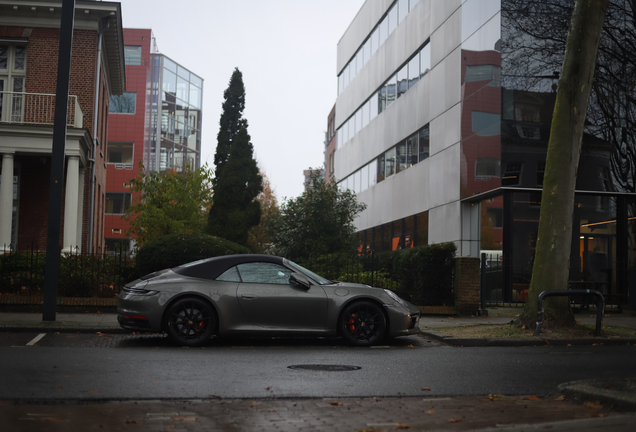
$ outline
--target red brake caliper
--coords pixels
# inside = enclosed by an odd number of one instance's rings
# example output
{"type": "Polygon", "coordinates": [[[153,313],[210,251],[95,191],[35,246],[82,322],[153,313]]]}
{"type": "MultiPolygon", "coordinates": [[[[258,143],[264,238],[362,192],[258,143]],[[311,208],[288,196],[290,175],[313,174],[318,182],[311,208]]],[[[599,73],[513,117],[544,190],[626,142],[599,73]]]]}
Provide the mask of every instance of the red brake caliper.
{"type": "Polygon", "coordinates": [[[354,320],[355,314],[351,314],[352,317],[349,320],[349,327],[350,331],[354,331],[355,329],[355,325],[352,323],[355,323],[355,318],[354,320]]]}

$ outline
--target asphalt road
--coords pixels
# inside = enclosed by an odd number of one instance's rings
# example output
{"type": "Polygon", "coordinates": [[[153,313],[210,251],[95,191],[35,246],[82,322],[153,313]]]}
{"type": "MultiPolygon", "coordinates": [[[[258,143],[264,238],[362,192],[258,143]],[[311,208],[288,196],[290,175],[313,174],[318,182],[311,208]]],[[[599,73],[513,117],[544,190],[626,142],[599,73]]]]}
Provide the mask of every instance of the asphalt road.
{"type": "Polygon", "coordinates": [[[513,395],[554,395],[560,383],[597,377],[633,377],[633,367],[636,362],[636,346],[624,346],[477,348],[451,348],[417,336],[397,339],[388,346],[369,349],[353,348],[336,339],[249,339],[226,341],[214,341],[204,348],[175,348],[164,337],[153,335],[48,334],[34,342],[36,333],[1,333],[0,341],[0,400],[59,399],[103,400],[108,399],[181,399],[291,397],[439,396],[498,394],[513,395]],[[290,369],[299,366],[355,366],[360,369],[344,371],[290,369]]]}

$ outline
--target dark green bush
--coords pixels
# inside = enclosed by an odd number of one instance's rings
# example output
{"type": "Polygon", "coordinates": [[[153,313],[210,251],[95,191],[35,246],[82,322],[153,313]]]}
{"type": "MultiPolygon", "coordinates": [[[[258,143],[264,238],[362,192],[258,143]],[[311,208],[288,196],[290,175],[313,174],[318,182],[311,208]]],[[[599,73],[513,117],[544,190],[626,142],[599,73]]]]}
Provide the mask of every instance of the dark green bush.
{"type": "Polygon", "coordinates": [[[175,267],[190,262],[202,259],[225,255],[250,253],[249,249],[225,239],[204,234],[170,234],[156,239],[145,244],[137,253],[136,261],[139,277],[162,269],[175,267]]]}
{"type": "MultiPolygon", "coordinates": [[[[59,259],[57,296],[82,297],[110,297],[118,294],[122,286],[127,282],[135,278],[134,261],[127,257],[121,255],[113,256],[98,254],[83,254],[61,254],[59,259]]],[[[37,251],[24,251],[8,254],[0,255],[0,292],[5,293],[28,295],[43,295],[46,253],[37,251]]]]}
{"type": "Polygon", "coordinates": [[[325,255],[304,261],[300,264],[329,279],[355,283],[360,283],[393,290],[404,299],[416,305],[446,305],[450,306],[454,304],[453,281],[453,259],[457,248],[454,243],[439,244],[372,254],[345,254],[325,255]]]}

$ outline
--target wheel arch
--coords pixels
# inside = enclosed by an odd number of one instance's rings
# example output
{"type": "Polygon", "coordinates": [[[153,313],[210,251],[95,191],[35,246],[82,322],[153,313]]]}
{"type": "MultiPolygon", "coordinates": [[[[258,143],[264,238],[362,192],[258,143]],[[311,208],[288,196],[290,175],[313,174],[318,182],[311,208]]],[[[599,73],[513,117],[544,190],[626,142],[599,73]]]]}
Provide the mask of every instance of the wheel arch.
{"type": "Polygon", "coordinates": [[[342,331],[339,324],[343,314],[346,308],[353,304],[357,302],[364,301],[368,301],[373,303],[377,305],[383,313],[385,318],[386,324],[386,334],[389,334],[390,328],[390,318],[388,312],[382,303],[375,298],[371,297],[364,296],[360,296],[348,300],[342,304],[338,312],[337,323],[336,327],[337,329],[337,334],[342,337],[342,331]]]}
{"type": "Polygon", "coordinates": [[[215,315],[215,327],[213,335],[217,335],[219,331],[219,326],[220,322],[219,313],[217,308],[215,304],[207,297],[196,292],[185,292],[187,293],[182,293],[170,299],[170,300],[164,309],[161,320],[161,328],[163,331],[167,331],[166,318],[168,312],[173,305],[178,301],[188,297],[195,298],[204,302],[210,306],[213,310],[215,315]]]}

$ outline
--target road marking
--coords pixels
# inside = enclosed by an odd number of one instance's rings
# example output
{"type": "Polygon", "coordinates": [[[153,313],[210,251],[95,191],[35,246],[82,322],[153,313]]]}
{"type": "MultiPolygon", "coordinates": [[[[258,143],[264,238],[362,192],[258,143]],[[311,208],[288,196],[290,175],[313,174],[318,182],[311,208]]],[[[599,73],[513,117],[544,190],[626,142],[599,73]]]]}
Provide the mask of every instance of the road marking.
{"type": "Polygon", "coordinates": [[[34,345],[42,339],[46,334],[47,333],[41,333],[32,340],[25,345],[28,346],[32,346],[34,345]]]}

